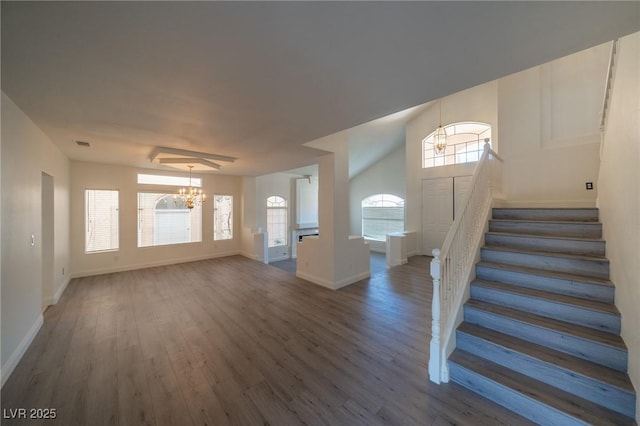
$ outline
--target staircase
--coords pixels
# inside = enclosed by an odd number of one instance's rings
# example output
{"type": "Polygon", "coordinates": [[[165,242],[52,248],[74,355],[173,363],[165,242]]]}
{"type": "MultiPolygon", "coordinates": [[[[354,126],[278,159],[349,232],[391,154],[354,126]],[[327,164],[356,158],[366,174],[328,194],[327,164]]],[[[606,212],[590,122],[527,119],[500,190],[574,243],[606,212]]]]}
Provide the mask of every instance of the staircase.
{"type": "Polygon", "coordinates": [[[609,263],[605,257],[605,243],[601,238],[602,225],[598,221],[598,209],[494,209],[481,253],[481,260],[476,266],[476,279],[471,284],[471,298],[464,306],[464,321],[456,330],[457,347],[449,359],[450,378],[454,381],[540,424],[557,425],[590,424],[635,424],[636,395],[627,373],[627,349],[620,336],[620,315],[614,304],[614,286],[609,280],[609,263]]]}

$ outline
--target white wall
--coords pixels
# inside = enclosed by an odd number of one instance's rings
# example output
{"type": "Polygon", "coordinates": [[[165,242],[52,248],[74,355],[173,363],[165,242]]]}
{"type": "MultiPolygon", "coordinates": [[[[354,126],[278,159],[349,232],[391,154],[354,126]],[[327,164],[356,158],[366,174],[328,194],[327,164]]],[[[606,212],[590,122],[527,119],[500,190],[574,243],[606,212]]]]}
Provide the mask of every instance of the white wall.
{"type": "MultiPolygon", "coordinates": [[[[438,102],[434,102],[427,110],[409,122],[406,128],[406,176],[407,194],[405,206],[405,213],[406,217],[405,230],[416,232],[416,247],[407,247],[408,252],[422,253],[422,180],[442,177],[467,176],[473,173],[475,163],[422,169],[422,140],[437,128],[439,123],[440,109],[438,102]]],[[[495,131],[498,124],[497,101],[497,82],[493,81],[449,96],[442,99],[442,124],[446,125],[452,123],[464,121],[474,121],[486,123],[492,125],[492,143],[495,150],[499,149],[500,139],[495,131]]]]}
{"type": "Polygon", "coordinates": [[[596,190],[586,191],[585,182],[595,182],[597,177],[599,149],[599,121],[605,82],[608,56],[608,45],[602,45],[498,80],[498,104],[500,155],[505,159],[504,170],[504,188],[508,204],[514,206],[591,207],[595,205],[596,190]]]}
{"type": "MultiPolygon", "coordinates": [[[[607,256],[610,261],[610,277],[616,288],[616,304],[622,315],[622,336],[629,350],[629,374],[637,392],[640,392],[640,309],[640,216],[640,32],[620,39],[616,62],[615,77],[604,141],[598,184],[598,202],[607,248],[607,256]]],[[[640,397],[636,405],[636,419],[640,424],[640,397]]]]}
{"type": "MultiPolygon", "coordinates": [[[[137,248],[137,193],[139,189],[150,190],[148,185],[137,185],[137,172],[186,176],[185,173],[140,169],[131,167],[72,161],[71,166],[71,224],[71,257],[74,276],[82,276],[148,267],[230,255],[240,253],[242,248],[241,218],[242,178],[215,174],[200,174],[203,181],[203,190],[208,197],[203,208],[202,242],[137,248]],[[84,189],[119,189],[120,250],[113,252],[85,254],[84,245],[84,189]],[[234,196],[234,238],[230,240],[213,241],[213,205],[211,200],[213,194],[230,195],[234,196]]],[[[175,187],[155,187],[160,192],[174,192],[175,187]]]]}
{"type": "MultiPolygon", "coordinates": [[[[372,195],[384,193],[398,196],[406,200],[406,172],[405,167],[406,161],[404,144],[350,180],[350,235],[362,235],[362,209],[361,204],[363,199],[372,195]]],[[[385,252],[385,242],[370,241],[371,251],[385,252]]]]}
{"type": "Polygon", "coordinates": [[[54,230],[55,240],[53,244],[55,251],[53,268],[54,278],[51,293],[57,300],[68,283],[70,271],[69,217],[69,161],[31,120],[3,93],[2,98],[2,127],[1,131],[2,149],[2,236],[1,341],[2,383],[4,383],[37,332],[42,322],[42,281],[41,184],[43,171],[54,178],[54,230]],[[35,239],[35,244],[31,246],[31,234],[35,239]]]}

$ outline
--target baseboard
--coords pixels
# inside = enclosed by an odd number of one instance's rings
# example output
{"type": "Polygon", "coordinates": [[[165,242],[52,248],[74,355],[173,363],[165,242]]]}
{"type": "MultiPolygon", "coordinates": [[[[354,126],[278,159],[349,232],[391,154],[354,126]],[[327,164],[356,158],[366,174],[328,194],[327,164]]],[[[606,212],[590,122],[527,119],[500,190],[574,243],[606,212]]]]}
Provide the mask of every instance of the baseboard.
{"type": "Polygon", "coordinates": [[[71,280],[71,276],[69,275],[62,284],[56,292],[52,300],[52,304],[57,304],[59,301],[62,295],[66,289],[71,280]]]}
{"type": "Polygon", "coordinates": [[[241,255],[252,260],[260,260],[257,255],[242,251],[240,254],[241,255]]]}
{"type": "Polygon", "coordinates": [[[90,270],[77,272],[72,274],[71,278],[77,278],[118,272],[122,272],[140,269],[177,264],[205,260],[243,254],[238,250],[225,252],[185,258],[175,259],[169,259],[161,261],[141,264],[137,264],[90,270]]]}
{"type": "Polygon", "coordinates": [[[296,274],[297,277],[329,289],[336,290],[359,281],[370,277],[370,271],[366,271],[352,276],[336,282],[333,282],[320,277],[309,274],[303,272],[297,271],[296,274]]]}
{"type": "Polygon", "coordinates": [[[40,312],[35,322],[21,341],[21,342],[2,367],[0,373],[1,379],[1,383],[0,387],[4,385],[27,350],[43,324],[43,316],[40,312]]]}

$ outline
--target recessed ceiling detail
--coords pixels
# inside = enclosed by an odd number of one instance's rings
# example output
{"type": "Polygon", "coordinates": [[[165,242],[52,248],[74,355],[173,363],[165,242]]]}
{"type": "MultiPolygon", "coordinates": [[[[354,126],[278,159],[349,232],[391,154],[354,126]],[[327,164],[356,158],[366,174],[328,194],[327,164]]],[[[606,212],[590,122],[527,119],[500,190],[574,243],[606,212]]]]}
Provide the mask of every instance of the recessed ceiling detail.
{"type": "Polygon", "coordinates": [[[208,153],[192,151],[180,149],[164,147],[156,147],[149,156],[151,162],[153,162],[175,168],[185,170],[192,166],[193,170],[204,171],[219,170],[221,165],[210,160],[226,162],[233,162],[238,158],[208,153]]]}

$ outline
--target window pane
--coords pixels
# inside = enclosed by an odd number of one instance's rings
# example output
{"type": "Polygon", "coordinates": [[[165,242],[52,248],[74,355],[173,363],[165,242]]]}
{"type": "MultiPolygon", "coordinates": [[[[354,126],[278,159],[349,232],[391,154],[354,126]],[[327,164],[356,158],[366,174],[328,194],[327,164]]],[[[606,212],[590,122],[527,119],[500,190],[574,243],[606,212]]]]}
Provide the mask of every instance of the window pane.
{"type": "Polygon", "coordinates": [[[233,238],[233,196],[223,195],[214,195],[214,240],[225,240],[233,238]]]}
{"type": "Polygon", "coordinates": [[[119,250],[119,194],[117,190],[85,190],[85,222],[86,226],[85,243],[85,253],[95,252],[119,250]]]}
{"type": "Polygon", "coordinates": [[[202,183],[201,178],[192,178],[190,182],[190,177],[170,176],[160,175],[138,174],[138,178],[137,183],[140,184],[166,185],[173,186],[186,186],[201,187],[202,183]]]}
{"type": "Polygon", "coordinates": [[[287,204],[286,199],[278,196],[271,196],[267,198],[267,221],[268,243],[268,247],[273,247],[287,245],[287,234],[288,230],[287,225],[287,204]]]}
{"type": "Polygon", "coordinates": [[[138,247],[142,247],[192,242],[198,242],[202,240],[202,206],[196,206],[190,211],[183,200],[175,194],[157,193],[138,193],[138,247]]]}
{"type": "Polygon", "coordinates": [[[366,198],[362,202],[362,216],[363,236],[370,239],[386,241],[386,235],[389,233],[404,231],[404,201],[402,198],[388,194],[377,194],[366,198]]]}
{"type": "Polygon", "coordinates": [[[444,154],[435,154],[433,148],[433,133],[424,138],[422,142],[423,148],[423,168],[436,167],[440,166],[458,164],[478,161],[482,155],[485,139],[491,144],[491,126],[485,123],[471,122],[462,122],[448,125],[444,127],[447,134],[447,146],[444,154]]]}

